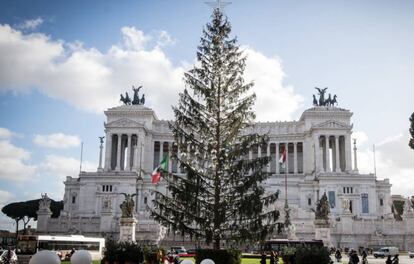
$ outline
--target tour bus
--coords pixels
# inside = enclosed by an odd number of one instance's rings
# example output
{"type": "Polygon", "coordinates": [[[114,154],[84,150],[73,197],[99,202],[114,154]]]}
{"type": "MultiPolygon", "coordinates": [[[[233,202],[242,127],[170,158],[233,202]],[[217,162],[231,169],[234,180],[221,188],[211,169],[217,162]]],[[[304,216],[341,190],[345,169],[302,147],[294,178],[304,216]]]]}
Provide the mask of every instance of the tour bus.
{"type": "Polygon", "coordinates": [[[70,252],[73,250],[87,250],[91,255],[93,260],[100,260],[102,256],[105,245],[105,239],[103,238],[85,237],[81,235],[62,236],[44,235],[20,235],[17,244],[16,251],[18,255],[33,255],[38,251],[45,250],[49,250],[55,252],[62,260],[70,258],[70,252]]]}
{"type": "Polygon", "coordinates": [[[292,247],[308,247],[312,246],[317,247],[323,247],[323,241],[321,240],[298,240],[278,239],[272,239],[264,242],[261,247],[261,250],[266,252],[275,251],[277,252],[282,250],[282,248],[287,246],[292,247]]]}

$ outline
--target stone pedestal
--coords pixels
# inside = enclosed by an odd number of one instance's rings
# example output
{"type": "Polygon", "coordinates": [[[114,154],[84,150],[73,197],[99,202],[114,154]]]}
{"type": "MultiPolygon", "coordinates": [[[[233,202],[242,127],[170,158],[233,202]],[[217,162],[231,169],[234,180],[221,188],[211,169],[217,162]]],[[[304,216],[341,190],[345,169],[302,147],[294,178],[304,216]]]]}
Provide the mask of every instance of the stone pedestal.
{"type": "Polygon", "coordinates": [[[134,242],[136,241],[135,234],[136,225],[137,221],[136,219],[132,217],[133,218],[121,218],[120,221],[120,234],[119,241],[125,241],[134,242]]]}
{"type": "Polygon", "coordinates": [[[326,246],[328,247],[332,246],[331,237],[331,233],[329,220],[321,219],[315,219],[314,223],[315,227],[315,239],[324,241],[323,242],[325,247],[326,246]]]}

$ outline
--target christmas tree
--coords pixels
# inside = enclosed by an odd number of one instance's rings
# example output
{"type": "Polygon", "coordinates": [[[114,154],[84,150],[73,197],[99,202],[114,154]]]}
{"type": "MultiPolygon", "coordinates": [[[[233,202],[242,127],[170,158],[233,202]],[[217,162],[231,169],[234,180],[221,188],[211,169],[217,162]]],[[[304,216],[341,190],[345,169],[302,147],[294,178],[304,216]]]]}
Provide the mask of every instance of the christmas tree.
{"type": "Polygon", "coordinates": [[[163,178],[167,181],[167,193],[156,192],[152,214],[156,219],[170,230],[198,240],[202,239],[212,244],[215,249],[219,249],[222,240],[236,242],[263,240],[274,231],[279,214],[274,206],[279,192],[266,193],[263,185],[268,176],[267,167],[270,158],[266,156],[249,158],[249,151],[253,149],[266,148],[268,143],[268,136],[252,133],[255,115],[252,109],[256,95],[248,91],[254,83],[246,83],[243,78],[246,62],[246,58],[237,44],[237,40],[229,36],[231,29],[230,23],[217,7],[213,13],[211,22],[206,25],[197,52],[198,64],[184,75],[186,87],[179,97],[178,105],[174,107],[175,121],[170,124],[176,145],[171,157],[179,163],[184,174],[163,174],[163,178]]]}

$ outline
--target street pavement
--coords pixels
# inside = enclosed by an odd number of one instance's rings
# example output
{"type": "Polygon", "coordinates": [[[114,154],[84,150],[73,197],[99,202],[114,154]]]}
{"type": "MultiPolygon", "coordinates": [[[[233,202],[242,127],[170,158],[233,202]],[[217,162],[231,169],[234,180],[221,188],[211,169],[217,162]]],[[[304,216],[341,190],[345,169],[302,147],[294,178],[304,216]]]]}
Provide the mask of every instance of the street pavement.
{"type": "MultiPolygon", "coordinates": [[[[414,264],[414,258],[412,259],[409,258],[408,255],[400,255],[399,258],[399,264],[414,264]]],[[[386,258],[382,259],[383,258],[377,258],[377,259],[372,256],[368,256],[368,264],[385,264],[386,258]]],[[[348,264],[349,260],[348,257],[344,257],[344,253],[343,256],[341,264],[348,264]]],[[[337,263],[332,255],[331,257],[334,262],[334,264],[339,264],[338,261],[337,263]]],[[[360,260],[362,260],[361,256],[359,256],[360,260]]],[[[361,264],[361,261],[360,262],[361,264]]]]}

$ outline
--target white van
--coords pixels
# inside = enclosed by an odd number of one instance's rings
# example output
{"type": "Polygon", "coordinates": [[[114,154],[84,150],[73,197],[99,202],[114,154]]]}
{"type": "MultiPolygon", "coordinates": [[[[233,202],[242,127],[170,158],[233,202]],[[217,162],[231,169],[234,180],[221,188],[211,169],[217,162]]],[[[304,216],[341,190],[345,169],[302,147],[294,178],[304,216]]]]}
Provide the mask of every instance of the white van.
{"type": "Polygon", "coordinates": [[[394,256],[400,253],[397,247],[383,247],[378,250],[373,252],[374,257],[377,258],[379,257],[384,258],[389,256],[394,256]]]}

